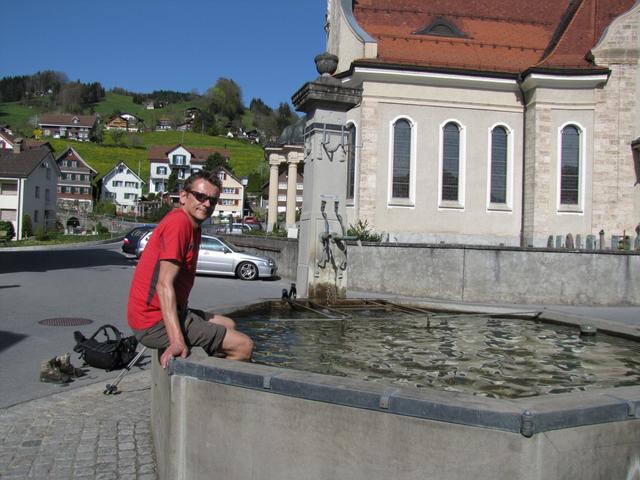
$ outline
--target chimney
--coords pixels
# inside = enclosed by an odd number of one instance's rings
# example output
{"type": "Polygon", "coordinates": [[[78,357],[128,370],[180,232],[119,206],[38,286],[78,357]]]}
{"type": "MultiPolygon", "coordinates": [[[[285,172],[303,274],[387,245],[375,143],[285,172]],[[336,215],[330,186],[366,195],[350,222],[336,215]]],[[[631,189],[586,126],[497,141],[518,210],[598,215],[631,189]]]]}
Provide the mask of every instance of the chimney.
{"type": "Polygon", "coordinates": [[[21,153],[24,149],[24,139],[21,137],[17,138],[16,137],[14,144],[13,153],[17,154],[21,153]]]}

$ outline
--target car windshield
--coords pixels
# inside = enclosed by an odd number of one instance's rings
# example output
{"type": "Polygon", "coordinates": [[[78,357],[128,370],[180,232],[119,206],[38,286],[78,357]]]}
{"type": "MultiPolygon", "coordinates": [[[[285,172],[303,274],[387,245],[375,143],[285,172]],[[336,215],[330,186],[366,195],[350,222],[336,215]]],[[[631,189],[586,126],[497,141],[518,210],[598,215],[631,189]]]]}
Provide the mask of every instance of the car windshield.
{"type": "Polygon", "coordinates": [[[221,246],[228,248],[232,252],[238,252],[238,250],[232,247],[221,239],[216,237],[212,237],[202,236],[201,247],[212,250],[221,250],[221,246]]]}

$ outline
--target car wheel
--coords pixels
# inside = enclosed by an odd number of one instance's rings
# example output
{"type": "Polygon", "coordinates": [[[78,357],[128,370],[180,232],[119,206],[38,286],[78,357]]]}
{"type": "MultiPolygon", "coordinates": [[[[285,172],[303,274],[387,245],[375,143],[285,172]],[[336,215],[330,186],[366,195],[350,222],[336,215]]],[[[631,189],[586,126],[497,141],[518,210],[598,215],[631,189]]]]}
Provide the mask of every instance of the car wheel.
{"type": "Polygon", "coordinates": [[[258,271],[257,267],[253,264],[249,262],[243,262],[238,265],[236,270],[236,274],[240,279],[245,280],[255,280],[258,275],[258,271]]]}

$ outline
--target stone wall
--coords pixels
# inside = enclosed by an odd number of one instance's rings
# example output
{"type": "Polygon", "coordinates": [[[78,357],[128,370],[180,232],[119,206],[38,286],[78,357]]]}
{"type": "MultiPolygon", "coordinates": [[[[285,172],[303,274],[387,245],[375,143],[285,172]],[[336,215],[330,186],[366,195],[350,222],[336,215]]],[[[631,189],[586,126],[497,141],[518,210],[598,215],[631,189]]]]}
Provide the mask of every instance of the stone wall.
{"type": "MultiPolygon", "coordinates": [[[[596,305],[640,305],[640,252],[605,251],[528,248],[411,244],[381,244],[348,242],[348,290],[363,291],[465,302],[520,304],[596,305]]],[[[259,254],[268,255],[276,260],[281,278],[294,280],[297,266],[297,240],[228,235],[223,237],[232,244],[259,254]]]]}
{"type": "Polygon", "coordinates": [[[640,305],[640,252],[595,251],[550,249],[527,249],[503,247],[484,247],[406,244],[366,244],[349,246],[349,289],[463,302],[520,304],[611,305],[640,305]]]}
{"type": "Polygon", "coordinates": [[[614,21],[599,44],[593,50],[594,58],[597,65],[606,67],[611,70],[610,78],[604,87],[596,92],[597,104],[596,114],[597,118],[594,142],[594,169],[593,184],[594,192],[593,219],[594,229],[616,230],[620,233],[625,230],[629,233],[640,220],[640,212],[634,209],[634,196],[640,195],[640,187],[635,184],[637,179],[635,171],[631,142],[640,135],[640,116],[638,112],[640,92],[638,63],[640,56],[640,5],[636,5],[632,10],[614,21]]]}

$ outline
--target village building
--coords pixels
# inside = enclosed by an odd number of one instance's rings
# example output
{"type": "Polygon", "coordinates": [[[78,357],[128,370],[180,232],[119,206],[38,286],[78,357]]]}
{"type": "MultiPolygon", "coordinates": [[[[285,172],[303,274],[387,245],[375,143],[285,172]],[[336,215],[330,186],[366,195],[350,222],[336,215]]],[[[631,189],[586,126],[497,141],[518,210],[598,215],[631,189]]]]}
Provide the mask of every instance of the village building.
{"type": "Polygon", "coordinates": [[[141,132],[143,124],[142,120],[134,115],[126,113],[121,113],[111,117],[105,124],[105,130],[120,130],[128,132],[141,132]]]}
{"type": "Polygon", "coordinates": [[[44,114],[38,124],[44,137],[63,138],[80,141],[89,141],[91,133],[97,122],[97,115],[79,115],[57,114],[44,114]]]}
{"type": "Polygon", "coordinates": [[[640,4],[632,0],[540,0],[536,2],[435,0],[420,3],[413,0],[329,0],[326,24],[328,52],[338,57],[335,75],[344,86],[362,88],[362,102],[347,113],[348,182],[346,189],[348,223],[364,220],[376,231],[388,233],[390,241],[447,242],[504,245],[547,246],[551,236],[614,235],[631,234],[640,221],[640,171],[638,156],[640,133],[640,44],[640,4]]]}
{"type": "Polygon", "coordinates": [[[142,190],[145,183],[140,177],[123,162],[120,162],[108,172],[98,181],[100,190],[100,199],[113,202],[116,207],[117,213],[142,215],[141,208],[139,201],[142,197],[142,190]]]}
{"type": "Polygon", "coordinates": [[[60,173],[49,145],[23,150],[22,142],[16,141],[12,149],[0,149],[0,220],[8,221],[13,224],[16,235],[13,239],[20,240],[25,237],[24,222],[27,215],[30,220],[33,231],[41,227],[50,230],[54,229],[56,224],[56,190],[57,180],[60,173]]]}
{"type": "Polygon", "coordinates": [[[216,171],[218,176],[222,183],[222,190],[215,210],[213,216],[238,218],[243,216],[243,206],[245,186],[242,181],[227,169],[223,167],[218,167],[216,171]]]}
{"type": "Polygon", "coordinates": [[[92,183],[97,173],[80,155],[74,148],[68,147],[57,157],[56,162],[60,172],[60,175],[57,186],[57,197],[58,207],[62,209],[83,212],[93,212],[93,188],[92,183]]]}

